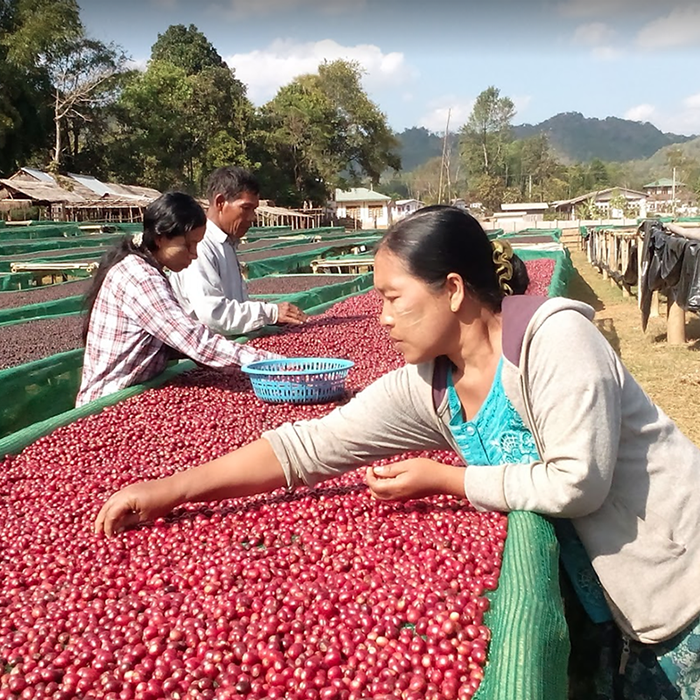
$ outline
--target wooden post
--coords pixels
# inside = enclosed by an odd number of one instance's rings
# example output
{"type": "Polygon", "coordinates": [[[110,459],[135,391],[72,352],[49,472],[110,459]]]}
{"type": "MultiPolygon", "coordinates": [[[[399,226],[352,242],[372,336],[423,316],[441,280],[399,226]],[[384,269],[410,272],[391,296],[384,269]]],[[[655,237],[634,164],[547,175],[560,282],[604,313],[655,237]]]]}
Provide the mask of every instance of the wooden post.
{"type": "Polygon", "coordinates": [[[602,272],[602,277],[605,281],[609,278],[608,271],[609,258],[608,235],[608,231],[603,231],[601,234],[602,249],[599,253],[599,261],[601,266],[602,272]]]}
{"type": "Polygon", "coordinates": [[[671,345],[682,345],[686,342],[685,319],[685,311],[677,304],[674,296],[669,292],[667,315],[667,342],[671,345]]]}
{"type": "Polygon", "coordinates": [[[659,293],[660,292],[656,291],[652,293],[651,301],[650,310],[649,316],[651,317],[658,318],[660,314],[659,309],[659,293]]]}
{"type": "Polygon", "coordinates": [[[624,275],[627,270],[629,262],[630,254],[631,238],[624,236],[621,241],[621,271],[623,276],[622,279],[622,292],[623,298],[630,298],[630,287],[625,281],[624,275]]]}
{"type": "Polygon", "coordinates": [[[610,235],[610,243],[608,259],[608,265],[611,276],[610,278],[611,286],[616,287],[617,283],[615,279],[615,274],[618,270],[618,238],[615,232],[611,230],[610,235]]]}

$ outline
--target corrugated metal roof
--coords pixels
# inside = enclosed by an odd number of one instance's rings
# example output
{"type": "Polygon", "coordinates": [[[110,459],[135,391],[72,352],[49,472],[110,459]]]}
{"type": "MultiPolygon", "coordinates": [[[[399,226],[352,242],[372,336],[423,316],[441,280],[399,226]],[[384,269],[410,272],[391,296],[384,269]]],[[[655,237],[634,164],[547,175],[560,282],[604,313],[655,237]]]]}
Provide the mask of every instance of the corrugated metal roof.
{"type": "Polygon", "coordinates": [[[52,176],[42,171],[35,169],[26,167],[22,167],[21,171],[43,182],[51,184],[56,184],[52,176]]]}
{"type": "Polygon", "coordinates": [[[549,208],[548,204],[544,202],[520,202],[518,203],[506,203],[501,205],[501,210],[505,212],[509,211],[532,210],[545,210],[549,208]]]}
{"type": "MultiPolygon", "coordinates": [[[[672,187],[674,183],[672,179],[668,178],[662,178],[651,183],[644,185],[644,188],[667,187],[672,187]]],[[[677,180],[675,183],[675,187],[681,187],[685,184],[677,180]]]]}
{"type": "Polygon", "coordinates": [[[613,187],[587,193],[569,200],[564,200],[552,203],[552,208],[559,208],[562,206],[576,204],[591,199],[605,201],[610,199],[613,192],[617,191],[623,196],[627,198],[632,198],[636,197],[641,198],[647,198],[647,193],[623,187],[613,187]]]}
{"type": "Polygon", "coordinates": [[[4,185],[8,190],[27,196],[32,200],[49,202],[50,203],[70,202],[83,203],[86,201],[83,197],[76,193],[68,191],[60,187],[52,181],[51,184],[41,181],[15,178],[11,180],[0,179],[0,184],[4,185]]]}
{"type": "Polygon", "coordinates": [[[107,195],[120,194],[113,191],[104,183],[92,176],[71,173],[67,173],[67,177],[77,182],[96,194],[101,197],[107,195]]]}
{"type": "Polygon", "coordinates": [[[391,197],[382,194],[364,187],[358,187],[345,191],[338,189],[335,190],[335,202],[362,202],[371,201],[384,202],[391,201],[391,197]]]}

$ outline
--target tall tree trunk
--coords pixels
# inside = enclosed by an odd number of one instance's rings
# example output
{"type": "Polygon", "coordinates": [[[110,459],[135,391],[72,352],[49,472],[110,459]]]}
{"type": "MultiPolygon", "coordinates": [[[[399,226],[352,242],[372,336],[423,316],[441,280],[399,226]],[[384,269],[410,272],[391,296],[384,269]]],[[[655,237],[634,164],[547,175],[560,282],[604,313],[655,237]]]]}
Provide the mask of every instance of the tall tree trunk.
{"type": "Polygon", "coordinates": [[[59,93],[56,93],[55,102],[55,111],[54,115],[55,131],[55,143],[53,160],[57,169],[59,168],[62,147],[61,138],[61,128],[60,107],[59,93]]]}

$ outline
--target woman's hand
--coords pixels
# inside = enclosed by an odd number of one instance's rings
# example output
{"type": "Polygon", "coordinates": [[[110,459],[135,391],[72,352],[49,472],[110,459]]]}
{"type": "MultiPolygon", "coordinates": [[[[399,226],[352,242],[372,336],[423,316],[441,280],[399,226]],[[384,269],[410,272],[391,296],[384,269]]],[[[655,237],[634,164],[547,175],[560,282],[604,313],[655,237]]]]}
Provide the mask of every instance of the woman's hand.
{"type": "Polygon", "coordinates": [[[174,491],[171,478],[140,482],[131,485],[112,495],[102,507],[96,519],[94,527],[96,535],[103,532],[110,537],[128,528],[140,523],[154,520],[165,515],[181,502],[174,491]]]}
{"type": "Polygon", "coordinates": [[[382,500],[408,500],[421,498],[433,495],[444,494],[464,497],[464,469],[423,458],[417,458],[377,467],[371,467],[366,470],[366,479],[373,497],[382,500]]]}

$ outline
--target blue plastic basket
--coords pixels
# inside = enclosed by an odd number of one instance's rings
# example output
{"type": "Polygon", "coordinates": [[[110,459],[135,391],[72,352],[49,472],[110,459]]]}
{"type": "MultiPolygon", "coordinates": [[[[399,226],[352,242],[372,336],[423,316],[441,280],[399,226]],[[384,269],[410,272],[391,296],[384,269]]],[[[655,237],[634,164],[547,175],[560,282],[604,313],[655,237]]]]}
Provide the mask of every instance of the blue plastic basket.
{"type": "Polygon", "coordinates": [[[332,401],[341,397],[345,392],[345,381],[348,371],[355,364],[350,360],[327,358],[287,358],[281,359],[259,361],[248,364],[241,369],[249,375],[255,395],[262,400],[271,403],[320,403],[332,401]]]}

